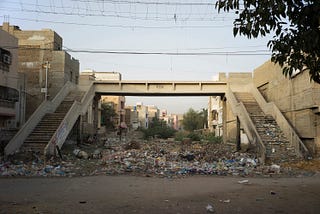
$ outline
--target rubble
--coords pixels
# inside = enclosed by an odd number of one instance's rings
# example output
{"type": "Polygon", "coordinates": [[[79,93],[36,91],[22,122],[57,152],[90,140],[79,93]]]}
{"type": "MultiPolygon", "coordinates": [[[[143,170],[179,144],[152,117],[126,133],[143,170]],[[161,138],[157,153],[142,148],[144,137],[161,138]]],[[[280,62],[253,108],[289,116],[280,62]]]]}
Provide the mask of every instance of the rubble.
{"type": "MultiPolygon", "coordinates": [[[[68,144],[69,148],[64,148],[62,151],[63,161],[59,158],[52,158],[47,161],[42,160],[40,156],[34,154],[29,156],[33,160],[16,160],[6,161],[0,157],[0,176],[70,176],[103,175],[114,175],[127,174],[147,176],[155,176],[172,178],[177,177],[182,177],[190,175],[203,175],[236,176],[247,177],[260,176],[267,177],[285,175],[293,176],[299,174],[288,166],[281,166],[276,164],[268,165],[261,165],[259,160],[254,153],[244,152],[235,152],[235,145],[204,142],[193,142],[186,138],[182,142],[159,140],[148,141],[133,139],[121,140],[116,137],[109,137],[103,143],[82,145],[68,144]]],[[[238,181],[243,184],[250,182],[246,179],[238,181]]]]}

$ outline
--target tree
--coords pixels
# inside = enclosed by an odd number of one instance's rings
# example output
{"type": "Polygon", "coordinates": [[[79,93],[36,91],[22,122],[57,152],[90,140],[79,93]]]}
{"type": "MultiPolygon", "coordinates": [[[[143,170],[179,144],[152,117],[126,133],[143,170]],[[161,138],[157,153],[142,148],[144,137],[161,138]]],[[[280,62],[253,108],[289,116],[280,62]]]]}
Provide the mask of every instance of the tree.
{"type": "Polygon", "coordinates": [[[183,116],[183,126],[185,130],[189,131],[193,131],[198,129],[202,129],[204,126],[204,114],[202,110],[202,112],[198,112],[191,108],[190,108],[187,113],[186,112],[183,116]]]}
{"type": "Polygon", "coordinates": [[[168,126],[166,122],[163,120],[159,120],[158,118],[154,117],[151,122],[149,127],[146,129],[142,129],[143,135],[144,133],[144,138],[147,139],[150,137],[156,137],[156,136],[160,138],[165,139],[172,137],[173,137],[176,131],[173,128],[168,126]]]}
{"type": "Polygon", "coordinates": [[[117,114],[115,110],[112,105],[110,105],[106,103],[102,103],[101,108],[101,125],[105,125],[108,128],[115,128],[115,124],[114,123],[113,118],[117,116],[117,114]]]}
{"type": "Polygon", "coordinates": [[[217,0],[216,7],[219,13],[222,10],[227,12],[234,10],[238,17],[234,21],[233,32],[234,36],[243,35],[250,39],[251,38],[263,37],[274,31],[273,39],[268,42],[268,46],[272,51],[271,61],[280,65],[283,69],[283,74],[290,77],[295,71],[309,70],[310,79],[320,84],[320,1],[318,0],[230,0],[217,0]]]}

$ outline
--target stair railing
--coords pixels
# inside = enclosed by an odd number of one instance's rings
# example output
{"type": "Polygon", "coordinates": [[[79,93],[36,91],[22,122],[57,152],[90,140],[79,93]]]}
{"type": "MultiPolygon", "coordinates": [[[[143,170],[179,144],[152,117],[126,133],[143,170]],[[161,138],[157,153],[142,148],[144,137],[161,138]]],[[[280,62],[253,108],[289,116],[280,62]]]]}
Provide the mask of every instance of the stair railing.
{"type": "Polygon", "coordinates": [[[275,120],[290,143],[295,149],[297,155],[306,159],[310,157],[311,156],[309,151],[300,138],[294,129],[288,121],[283,115],[279,108],[276,106],[274,102],[268,102],[268,104],[258,89],[252,84],[250,88],[250,91],[255,98],[261,108],[264,112],[266,114],[272,115],[275,120]]]}
{"type": "Polygon", "coordinates": [[[46,147],[44,151],[45,155],[54,155],[57,148],[57,146],[60,150],[77,120],[80,115],[84,114],[87,110],[89,105],[92,101],[95,95],[95,89],[93,84],[92,84],[85,94],[83,98],[81,99],[81,103],[77,101],[74,102],[68,111],[58,128],[53,135],[46,147]]]}
{"type": "Polygon", "coordinates": [[[249,141],[254,145],[257,145],[258,150],[257,152],[259,155],[261,159],[262,164],[264,164],[266,155],[266,149],[260,136],[245,107],[243,103],[242,102],[238,102],[234,94],[230,88],[230,86],[227,90],[226,96],[228,101],[229,101],[232,111],[238,117],[243,128],[248,137],[249,141]]]}
{"type": "Polygon", "coordinates": [[[64,118],[48,143],[44,150],[44,154],[47,156],[48,155],[54,155],[57,147],[60,149],[65,141],[77,120],[80,114],[81,110],[81,105],[78,101],[74,101],[74,102],[68,111],[64,118]]]}
{"type": "Polygon", "coordinates": [[[5,156],[7,156],[14,153],[21,147],[25,140],[32,132],[39,122],[41,121],[45,114],[54,112],[56,108],[57,108],[64,98],[74,86],[74,84],[70,82],[67,82],[61,89],[52,101],[47,100],[47,101],[42,102],[40,105],[21,128],[20,129],[17,133],[10,141],[5,148],[5,156]]]}

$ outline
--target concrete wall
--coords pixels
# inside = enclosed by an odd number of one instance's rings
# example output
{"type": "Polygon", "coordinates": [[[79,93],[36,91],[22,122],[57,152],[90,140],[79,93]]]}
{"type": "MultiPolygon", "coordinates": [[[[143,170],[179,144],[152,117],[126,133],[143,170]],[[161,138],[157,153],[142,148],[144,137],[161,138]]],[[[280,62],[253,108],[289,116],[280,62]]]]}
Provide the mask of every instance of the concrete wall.
{"type": "MultiPolygon", "coordinates": [[[[223,109],[223,115],[224,125],[224,134],[223,132],[224,141],[230,142],[234,142],[236,141],[237,129],[237,118],[234,116],[232,111],[230,105],[228,105],[228,100],[226,100],[226,101],[222,103],[223,109]]],[[[232,90],[233,91],[245,91],[245,86],[252,83],[252,73],[250,72],[244,73],[246,72],[242,73],[230,73],[227,75],[224,73],[220,73],[219,76],[219,81],[226,81],[228,85],[232,90]]]]}
{"type": "Polygon", "coordinates": [[[308,71],[302,72],[295,75],[290,79],[283,76],[281,67],[269,61],[254,70],[254,83],[268,102],[274,102],[280,110],[296,130],[303,141],[311,152],[316,155],[319,155],[320,149],[320,116],[319,112],[320,100],[320,85],[310,81],[308,71]]]}

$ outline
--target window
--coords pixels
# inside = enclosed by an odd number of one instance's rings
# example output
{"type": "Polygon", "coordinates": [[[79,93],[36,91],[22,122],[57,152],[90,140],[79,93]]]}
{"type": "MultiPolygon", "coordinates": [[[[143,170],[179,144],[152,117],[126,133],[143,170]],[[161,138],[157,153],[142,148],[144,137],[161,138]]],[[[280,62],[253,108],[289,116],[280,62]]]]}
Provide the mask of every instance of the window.
{"type": "Polygon", "coordinates": [[[6,71],[9,72],[9,66],[11,65],[12,59],[11,53],[9,51],[2,48],[0,48],[0,70],[6,71]]]}

